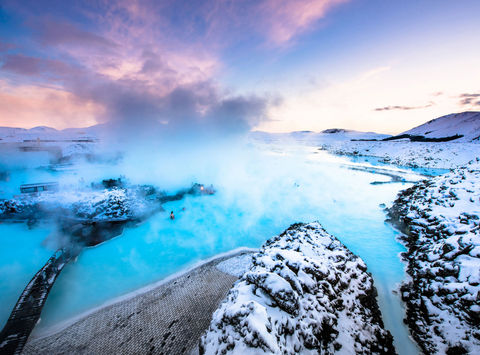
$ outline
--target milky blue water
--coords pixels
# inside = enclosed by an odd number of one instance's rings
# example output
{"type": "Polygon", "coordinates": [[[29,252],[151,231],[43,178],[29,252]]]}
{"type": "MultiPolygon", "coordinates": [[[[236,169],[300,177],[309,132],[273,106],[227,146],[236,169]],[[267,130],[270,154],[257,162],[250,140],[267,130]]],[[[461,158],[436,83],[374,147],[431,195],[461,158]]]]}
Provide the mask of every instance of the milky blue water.
{"type": "MultiPolygon", "coordinates": [[[[318,220],[332,234],[338,238],[365,261],[374,278],[379,294],[379,300],[386,327],[393,333],[399,354],[418,354],[402,321],[404,314],[399,298],[392,292],[404,277],[404,266],[397,255],[405,249],[396,241],[397,232],[384,222],[385,214],[380,204],[391,204],[399,190],[411,186],[407,184],[390,184],[372,185],[371,182],[390,178],[361,171],[352,171],[345,167],[346,159],[330,156],[326,153],[303,147],[277,147],[264,146],[249,148],[239,156],[232,157],[235,164],[220,164],[200,172],[190,178],[206,183],[213,183],[218,190],[215,196],[190,197],[164,206],[166,211],[157,214],[136,227],[127,229],[122,235],[98,246],[84,250],[77,259],[66,267],[54,285],[37,327],[42,330],[129,292],[159,280],[188,267],[203,259],[243,246],[257,248],[268,238],[281,232],[292,223],[318,220]],[[171,209],[177,218],[172,222],[168,217],[171,209]]],[[[18,296],[31,277],[53,252],[43,241],[50,232],[48,225],[30,230],[24,225],[1,224],[0,285],[0,322],[4,323],[18,296]]],[[[142,174],[142,182],[148,180],[142,174]]]]}
{"type": "MultiPolygon", "coordinates": [[[[433,168],[415,167],[402,167],[416,173],[428,176],[436,176],[444,174],[450,172],[450,169],[433,168]]],[[[380,159],[381,158],[370,156],[351,156],[347,158],[353,162],[360,163],[367,163],[376,166],[386,167],[391,166],[380,159]]]]}

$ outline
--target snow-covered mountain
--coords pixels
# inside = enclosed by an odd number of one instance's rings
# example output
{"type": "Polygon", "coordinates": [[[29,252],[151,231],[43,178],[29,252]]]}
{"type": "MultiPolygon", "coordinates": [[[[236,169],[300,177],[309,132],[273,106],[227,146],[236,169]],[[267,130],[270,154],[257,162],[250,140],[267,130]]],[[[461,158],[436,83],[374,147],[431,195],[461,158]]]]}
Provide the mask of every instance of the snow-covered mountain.
{"type": "Polygon", "coordinates": [[[54,128],[44,126],[40,126],[29,129],[10,127],[0,127],[0,142],[21,142],[37,140],[44,141],[54,141],[77,140],[95,140],[97,137],[100,125],[90,127],[84,128],[69,128],[62,130],[58,130],[54,128]]]}
{"type": "Polygon", "coordinates": [[[426,138],[430,138],[439,139],[458,136],[458,138],[451,140],[455,142],[480,142],[480,112],[465,112],[459,113],[451,114],[434,119],[414,128],[404,132],[400,135],[422,136],[426,138]]]}
{"type": "Polygon", "coordinates": [[[255,140],[268,143],[277,142],[286,142],[290,141],[295,142],[306,142],[316,144],[324,142],[337,141],[364,140],[379,140],[390,137],[390,135],[376,133],[374,132],[364,132],[345,129],[334,128],[330,129],[327,129],[321,132],[305,131],[297,131],[285,133],[274,133],[259,131],[250,132],[250,137],[255,140]]]}

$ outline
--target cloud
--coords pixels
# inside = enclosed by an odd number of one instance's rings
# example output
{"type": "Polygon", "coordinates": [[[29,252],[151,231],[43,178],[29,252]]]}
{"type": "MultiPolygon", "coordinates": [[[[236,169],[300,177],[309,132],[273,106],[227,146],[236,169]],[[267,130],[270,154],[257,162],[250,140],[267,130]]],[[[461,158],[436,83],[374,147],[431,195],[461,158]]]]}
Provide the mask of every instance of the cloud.
{"type": "Polygon", "coordinates": [[[96,102],[87,100],[83,100],[77,97],[73,94],[65,90],[29,85],[17,85],[13,86],[5,81],[0,80],[0,116],[2,119],[2,125],[17,127],[24,127],[29,128],[41,125],[52,126],[61,129],[69,127],[83,127],[92,125],[96,123],[96,117],[102,114],[103,108],[96,102]]]}
{"type": "Polygon", "coordinates": [[[381,107],[379,108],[375,108],[374,111],[382,111],[401,110],[413,110],[427,108],[433,106],[434,104],[433,102],[429,102],[431,103],[421,106],[402,106],[398,105],[381,107]]]}
{"type": "Polygon", "coordinates": [[[472,106],[470,105],[480,106],[480,102],[479,97],[480,99],[480,94],[478,93],[464,93],[458,96],[461,100],[460,100],[459,104],[463,106],[472,106]]]}
{"type": "Polygon", "coordinates": [[[3,71],[34,78],[39,79],[43,77],[52,79],[53,77],[59,78],[77,70],[70,65],[62,61],[29,56],[21,54],[12,54],[3,56],[3,64],[0,68],[1,71],[3,71]]]}
{"type": "Polygon", "coordinates": [[[13,43],[5,42],[1,40],[0,41],[0,53],[3,52],[5,52],[16,47],[13,43]]]}
{"type": "Polygon", "coordinates": [[[20,54],[15,55],[9,55],[5,57],[4,62],[1,68],[3,70],[25,75],[35,75],[41,73],[40,63],[41,65],[41,60],[38,58],[31,57],[20,54]]]}
{"type": "MultiPolygon", "coordinates": [[[[4,53],[0,70],[11,87],[9,96],[4,98],[5,110],[13,112],[31,98],[39,112],[35,115],[35,109],[22,110],[38,117],[24,122],[36,121],[49,115],[57,119],[47,121],[63,127],[70,117],[58,118],[72,111],[53,103],[50,110],[44,103],[47,96],[69,109],[88,102],[91,108],[83,122],[107,122],[113,123],[117,134],[136,132],[145,136],[158,134],[223,135],[244,132],[261,122],[267,120],[268,107],[278,103],[278,99],[263,95],[234,94],[217,83],[215,78],[223,66],[218,57],[218,43],[226,43],[250,35],[243,30],[251,28],[250,32],[264,33],[261,23],[268,23],[274,43],[286,42],[307,29],[334,5],[343,1],[285,1],[288,11],[280,11],[271,1],[235,3],[212,0],[200,2],[152,1],[139,2],[128,1],[76,3],[69,5],[34,2],[22,5],[15,2],[9,2],[6,10],[22,15],[25,33],[30,31],[28,46],[11,53],[4,53]],[[20,84],[30,89],[24,91],[24,98],[12,98],[20,89],[20,84]],[[57,89],[56,93],[41,90],[53,86],[57,89]],[[275,37],[281,32],[281,38],[275,37]],[[19,90],[12,90],[17,85],[19,90]]],[[[80,126],[79,115],[72,115],[72,125],[80,126]]]]}
{"type": "Polygon", "coordinates": [[[276,45],[281,45],[289,42],[295,37],[308,30],[317,23],[320,19],[324,18],[329,11],[336,6],[348,2],[348,0],[267,0],[262,2],[258,5],[263,21],[258,24],[266,24],[266,32],[269,40],[276,45]]]}
{"type": "Polygon", "coordinates": [[[110,123],[113,135],[123,140],[138,140],[139,136],[146,140],[152,141],[156,139],[169,140],[185,137],[192,139],[203,139],[213,137],[236,135],[246,132],[260,122],[267,119],[267,109],[270,105],[275,104],[274,100],[264,96],[255,96],[229,95],[221,90],[210,81],[201,82],[180,86],[166,94],[158,94],[154,92],[150,92],[143,82],[115,82],[107,81],[100,85],[96,79],[90,86],[84,87],[85,83],[77,83],[74,91],[85,100],[94,100],[104,108],[102,120],[110,123]]]}
{"type": "Polygon", "coordinates": [[[119,45],[113,41],[105,38],[97,34],[86,31],[81,29],[72,23],[62,22],[50,19],[41,21],[38,25],[34,25],[38,32],[39,36],[44,43],[51,45],[77,45],[81,46],[94,47],[105,50],[110,50],[118,47],[119,45]]]}

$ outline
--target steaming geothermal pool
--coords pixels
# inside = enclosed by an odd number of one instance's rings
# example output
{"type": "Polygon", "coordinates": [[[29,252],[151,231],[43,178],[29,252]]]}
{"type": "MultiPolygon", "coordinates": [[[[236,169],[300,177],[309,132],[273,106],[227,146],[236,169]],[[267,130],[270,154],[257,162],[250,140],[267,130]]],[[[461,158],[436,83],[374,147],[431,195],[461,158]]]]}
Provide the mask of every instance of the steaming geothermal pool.
{"type": "MultiPolygon", "coordinates": [[[[54,325],[120,296],[152,283],[189,267],[200,261],[240,247],[258,248],[266,239],[283,231],[292,223],[318,221],[365,261],[374,277],[379,294],[378,298],[386,326],[393,334],[398,352],[406,354],[418,353],[402,321],[404,314],[399,297],[391,292],[404,277],[404,266],[398,255],[405,249],[396,240],[397,232],[385,222],[385,215],[380,204],[390,205],[400,189],[406,188],[411,184],[403,183],[370,184],[375,181],[389,181],[387,176],[349,169],[353,164],[346,159],[332,156],[313,148],[298,146],[251,145],[236,156],[233,152],[227,160],[189,164],[176,183],[180,187],[195,181],[207,184],[213,183],[218,193],[213,196],[190,197],[164,206],[166,211],[155,215],[135,228],[126,229],[123,235],[95,247],[85,249],[74,262],[66,266],[52,290],[35,332],[41,332],[54,325]],[[172,222],[168,217],[171,209],[176,213],[176,219],[172,222]]],[[[0,227],[1,248],[0,255],[0,322],[2,327],[19,295],[29,280],[53,253],[54,247],[43,243],[54,227],[42,225],[29,230],[25,224],[2,223],[0,227]]],[[[114,177],[125,172],[132,182],[152,183],[161,187],[174,177],[174,162],[163,161],[159,166],[159,172],[144,173],[141,169],[122,170],[120,166],[101,167],[81,166],[75,171],[59,173],[48,173],[43,170],[22,167],[12,171],[10,181],[0,183],[2,194],[7,197],[21,183],[45,180],[75,181],[86,176],[90,179],[114,177]]],[[[410,181],[422,178],[410,171],[410,181]]],[[[178,187],[171,184],[172,192],[178,187]]]]}

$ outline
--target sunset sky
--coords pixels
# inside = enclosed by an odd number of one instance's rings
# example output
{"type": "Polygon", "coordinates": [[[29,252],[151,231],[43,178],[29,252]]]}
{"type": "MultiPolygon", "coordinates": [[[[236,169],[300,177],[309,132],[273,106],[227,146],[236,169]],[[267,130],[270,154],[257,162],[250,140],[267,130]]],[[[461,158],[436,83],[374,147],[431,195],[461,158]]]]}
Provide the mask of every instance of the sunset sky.
{"type": "Polygon", "coordinates": [[[29,127],[44,125],[57,128],[82,127],[107,122],[150,122],[181,127],[192,120],[209,123],[208,127],[224,125],[232,129],[273,131],[318,130],[335,127],[391,133],[397,133],[434,118],[449,113],[480,109],[480,1],[476,0],[249,0],[163,1],[105,0],[87,1],[1,0],[0,5],[0,126],[29,127]]]}

